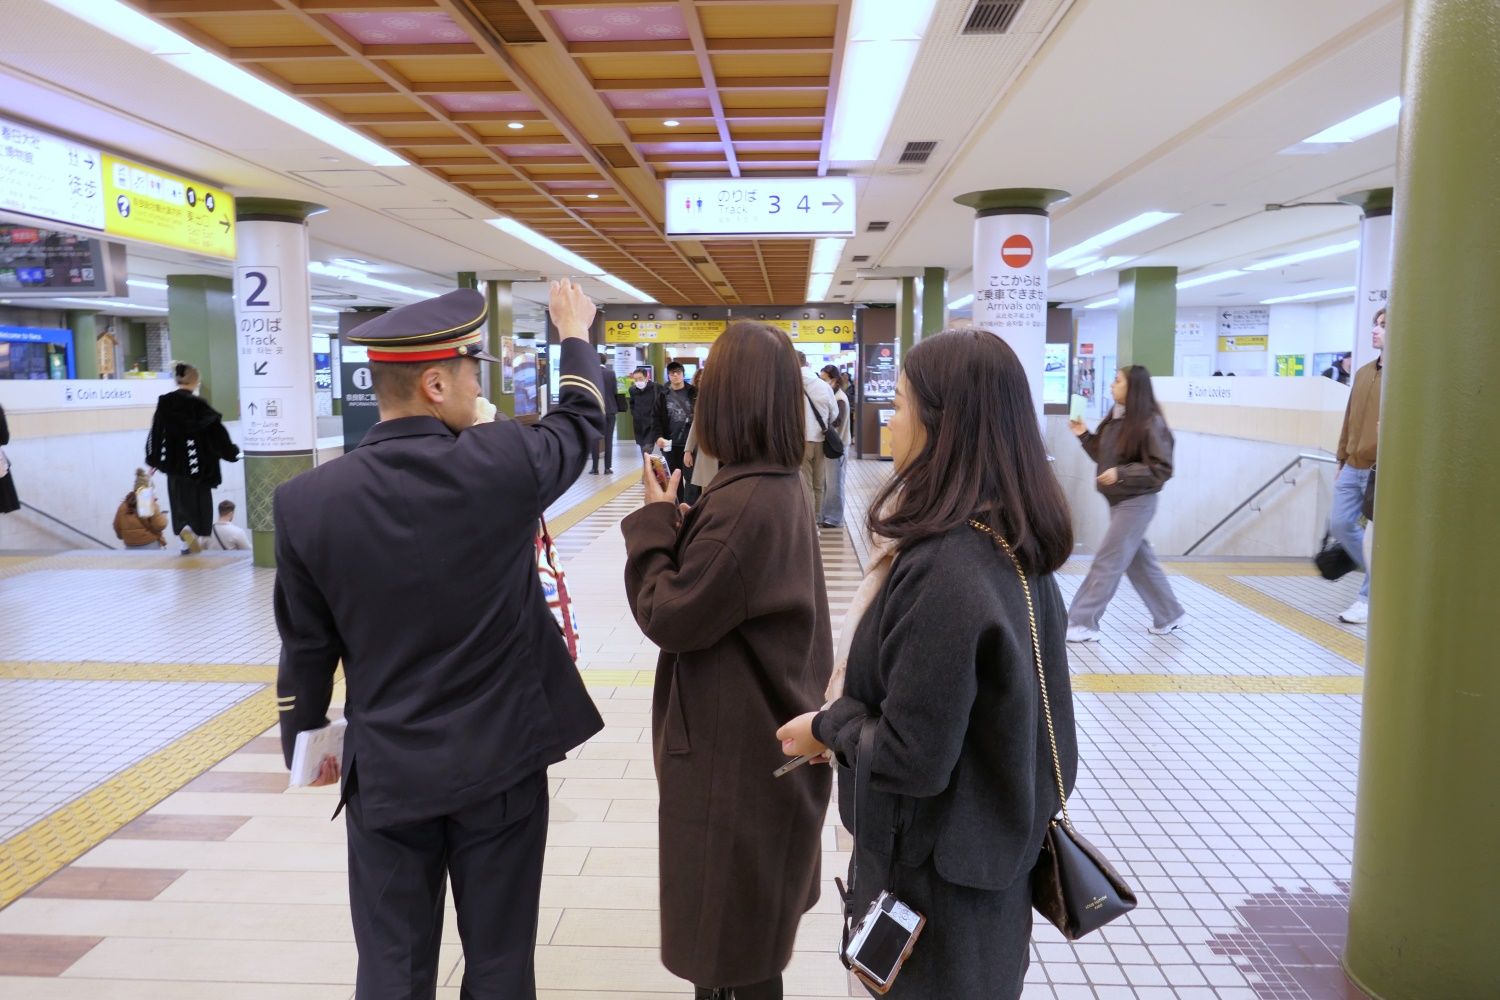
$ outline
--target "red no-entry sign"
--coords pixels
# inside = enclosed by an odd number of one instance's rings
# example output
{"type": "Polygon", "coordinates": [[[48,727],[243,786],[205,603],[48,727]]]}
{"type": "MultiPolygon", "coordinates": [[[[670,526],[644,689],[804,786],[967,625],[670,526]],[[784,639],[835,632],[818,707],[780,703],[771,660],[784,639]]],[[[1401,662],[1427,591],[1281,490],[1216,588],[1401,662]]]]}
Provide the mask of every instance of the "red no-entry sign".
{"type": "Polygon", "coordinates": [[[1013,268],[1019,269],[1025,267],[1031,262],[1034,252],[1034,247],[1032,242],[1026,235],[1016,234],[1007,238],[1001,246],[1001,257],[1004,263],[1013,268]]]}

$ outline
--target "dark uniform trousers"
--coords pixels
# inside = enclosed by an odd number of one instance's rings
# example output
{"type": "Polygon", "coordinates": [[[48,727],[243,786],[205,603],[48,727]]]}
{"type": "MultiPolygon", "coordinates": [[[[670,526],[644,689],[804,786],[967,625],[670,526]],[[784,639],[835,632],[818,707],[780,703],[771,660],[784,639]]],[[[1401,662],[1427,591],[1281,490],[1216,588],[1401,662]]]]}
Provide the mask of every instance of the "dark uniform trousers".
{"type": "Polygon", "coordinates": [[[373,830],[364,825],[357,788],[348,798],[346,810],[351,911],[359,956],[356,1000],[409,1000],[435,997],[445,900],[445,876],[451,878],[459,932],[466,958],[461,1000],[518,1000],[535,997],[534,956],[549,806],[546,775],[544,770],[524,779],[499,795],[450,815],[373,830]]]}

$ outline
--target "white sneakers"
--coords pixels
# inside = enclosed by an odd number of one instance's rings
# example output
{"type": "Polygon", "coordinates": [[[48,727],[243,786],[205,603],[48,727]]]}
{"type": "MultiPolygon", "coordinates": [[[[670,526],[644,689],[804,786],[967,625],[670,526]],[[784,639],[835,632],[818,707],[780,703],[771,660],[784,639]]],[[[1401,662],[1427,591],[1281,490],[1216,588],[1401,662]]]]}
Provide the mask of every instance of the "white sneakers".
{"type": "Polygon", "coordinates": [[[1161,636],[1167,635],[1183,627],[1187,620],[1187,615],[1184,613],[1177,618],[1161,627],[1151,626],[1148,630],[1150,634],[1161,636]]]}
{"type": "Polygon", "coordinates": [[[1100,640],[1102,634],[1100,630],[1077,625],[1069,625],[1066,636],[1067,642],[1074,643],[1096,642],[1100,640]]]}
{"type": "Polygon", "coordinates": [[[1368,604],[1366,600],[1357,599],[1349,608],[1339,614],[1339,621],[1350,624],[1364,624],[1368,622],[1368,604]]]}

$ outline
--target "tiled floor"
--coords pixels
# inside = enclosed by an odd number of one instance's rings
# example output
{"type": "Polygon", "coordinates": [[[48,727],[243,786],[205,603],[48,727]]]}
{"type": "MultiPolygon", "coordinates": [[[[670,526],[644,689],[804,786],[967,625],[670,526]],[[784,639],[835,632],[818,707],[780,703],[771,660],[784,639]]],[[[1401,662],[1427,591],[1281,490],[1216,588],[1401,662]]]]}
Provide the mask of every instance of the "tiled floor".
{"type": "MultiPolygon", "coordinates": [[[[1025,1000],[1330,1000],[1356,996],[1338,970],[1348,891],[1360,699],[1346,694],[1239,693],[1246,681],[1296,679],[1311,691],[1357,679],[1360,667],[1331,640],[1358,641],[1348,630],[1320,630],[1309,616],[1342,609],[1348,596],[1292,565],[1214,568],[1184,562],[1171,568],[1193,624],[1173,637],[1149,637],[1144,609],[1126,584],[1105,618],[1105,642],[1072,650],[1082,763],[1072,811],[1075,821],[1141,892],[1136,912],[1082,943],[1068,944],[1046,924],[1037,927],[1025,1000]]],[[[260,736],[182,785],[104,841],[0,913],[0,999],[349,1000],[354,958],[345,891],[343,824],[329,821],[331,790],[288,791],[268,713],[260,736]]],[[[262,684],[226,682],[235,667],[200,682],[173,680],[68,680],[68,670],[108,672],[110,664],[267,664],[275,659],[266,574],[240,563],[189,573],[186,560],[131,566],[123,553],[115,560],[39,561],[0,574],[0,619],[46,594],[60,616],[0,633],[0,743],[24,793],[59,784],[32,763],[16,765],[12,745],[40,760],[117,767],[150,754],[262,684]],[[92,737],[69,744],[52,721],[92,737]],[[119,594],[151,594],[150,614],[119,594]]],[[[553,801],[538,959],[542,996],[551,1000],[662,1000],[683,996],[687,987],[662,970],[656,955],[656,805],[649,744],[649,695],[656,656],[629,616],[622,588],[623,543],[616,524],[640,502],[637,487],[609,498],[618,485],[587,474],[552,515],[596,497],[603,504],[562,533],[558,543],[582,621],[582,666],[608,727],[550,774],[553,801]]],[[[839,931],[830,879],[845,866],[847,838],[831,819],[825,831],[825,897],[804,922],[786,986],[792,998],[859,996],[833,954],[839,931]]],[[[861,541],[830,530],[821,536],[836,621],[859,580],[861,541]]],[[[848,521],[855,526],[890,464],[850,464],[848,521]]],[[[463,961],[450,916],[440,996],[456,999],[463,961]]],[[[1080,563],[1059,578],[1070,595],[1086,567],[1080,563]]],[[[620,459],[618,483],[636,472],[620,459]]]]}

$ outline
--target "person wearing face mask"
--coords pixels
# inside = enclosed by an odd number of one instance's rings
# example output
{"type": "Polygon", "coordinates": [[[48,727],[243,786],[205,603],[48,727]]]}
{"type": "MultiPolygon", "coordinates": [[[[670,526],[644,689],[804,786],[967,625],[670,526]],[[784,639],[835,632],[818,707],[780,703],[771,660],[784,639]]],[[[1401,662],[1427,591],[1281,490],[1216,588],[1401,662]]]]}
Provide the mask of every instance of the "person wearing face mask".
{"type": "Polygon", "coordinates": [[[298,733],[326,726],[336,667],[342,662],[346,685],[343,759],[323,758],[315,785],[343,780],[351,917],[358,954],[357,999],[435,996],[447,885],[451,882],[464,955],[463,996],[528,1000],[536,996],[534,958],[549,801],[545,770],[604,727],[538,582],[536,534],[542,512],[576,482],[604,428],[604,386],[587,334],[596,308],[574,283],[552,284],[550,316],[561,335],[559,401],[533,425],[511,420],[476,423],[481,363],[497,361],[483,350],[486,298],[468,288],[394,310],[351,330],[348,341],[366,347],[381,418],[353,452],[280,485],[274,499],[276,562],[274,613],[282,644],[277,683],[283,751],[290,767],[298,733]]]}
{"type": "Polygon", "coordinates": [[[1089,642],[1101,639],[1100,621],[1125,574],[1152,614],[1151,635],[1167,635],[1183,626],[1187,616],[1145,535],[1154,516],[1161,489],[1172,476],[1174,440],[1154,396],[1150,373],[1144,366],[1134,365],[1119,369],[1111,389],[1116,406],[1093,433],[1081,419],[1069,425],[1090,457],[1097,461],[1097,487],[1110,506],[1109,527],[1085,579],[1076,594],[1069,613],[1068,642],[1089,642]]]}
{"type": "Polygon", "coordinates": [[[788,757],[831,750],[838,769],[839,812],[854,838],[846,916],[862,917],[880,892],[887,890],[928,921],[887,996],[891,1000],[1016,1000],[1023,989],[1033,922],[1030,878],[1050,819],[1060,806],[1057,786],[1071,787],[1078,759],[1065,640],[1066,608],[1054,575],[1072,551],[1071,515],[1038,435],[1027,375],[1014,350],[986,330],[966,329],[922,339],[904,359],[889,427],[896,472],[869,508],[870,568],[843,621],[827,705],[783,724],[777,734],[788,757]],[[1042,659],[1057,755],[1055,772],[1036,659],[1042,659]]]}
{"type": "Polygon", "coordinates": [[[634,428],[634,436],[643,458],[653,450],[661,433],[656,425],[659,399],[663,391],[662,387],[651,379],[651,369],[642,367],[633,373],[631,386],[628,391],[628,403],[634,428]]]}
{"type": "Polygon", "coordinates": [[[166,472],[172,529],[183,541],[182,554],[201,551],[201,538],[210,533],[214,518],[212,491],[222,483],[220,461],[238,462],[240,450],[230,438],[220,413],[198,395],[202,383],[198,368],[179,361],[171,366],[177,390],[160,396],[146,444],[145,460],[149,467],[166,472]]]}
{"type": "Polygon", "coordinates": [[[1338,467],[1329,531],[1366,574],[1360,590],[1352,605],[1337,617],[1346,624],[1362,624],[1368,621],[1368,603],[1370,588],[1369,564],[1365,554],[1364,529],[1361,525],[1364,496],[1376,463],[1379,419],[1384,366],[1383,351],[1387,335],[1386,311],[1383,307],[1374,315],[1371,333],[1372,346],[1383,354],[1359,369],[1354,378],[1337,448],[1338,467]]]}

